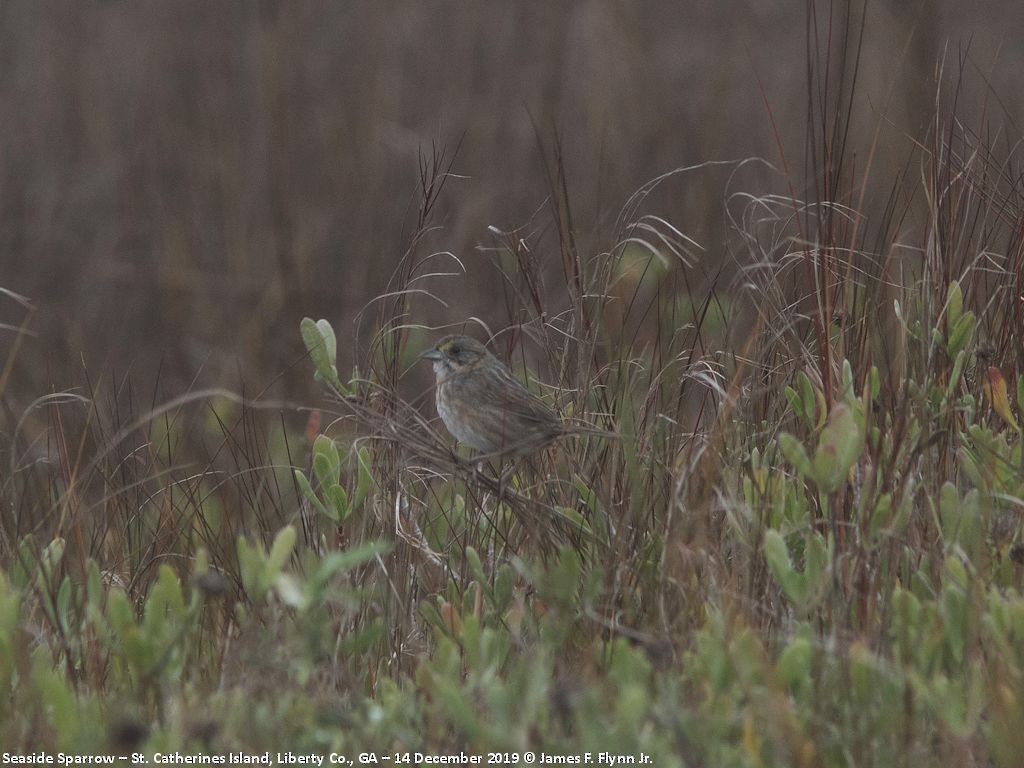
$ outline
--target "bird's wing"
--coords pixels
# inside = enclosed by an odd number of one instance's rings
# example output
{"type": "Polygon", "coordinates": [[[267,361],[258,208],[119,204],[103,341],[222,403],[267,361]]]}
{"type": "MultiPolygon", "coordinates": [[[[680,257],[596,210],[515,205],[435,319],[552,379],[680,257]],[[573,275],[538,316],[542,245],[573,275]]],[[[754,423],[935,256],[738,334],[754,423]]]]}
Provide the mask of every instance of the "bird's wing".
{"type": "Polygon", "coordinates": [[[481,388],[481,404],[497,408],[522,419],[540,424],[552,423],[557,425],[560,421],[554,411],[538,397],[531,392],[503,366],[495,368],[499,381],[486,380],[488,385],[481,388]]]}

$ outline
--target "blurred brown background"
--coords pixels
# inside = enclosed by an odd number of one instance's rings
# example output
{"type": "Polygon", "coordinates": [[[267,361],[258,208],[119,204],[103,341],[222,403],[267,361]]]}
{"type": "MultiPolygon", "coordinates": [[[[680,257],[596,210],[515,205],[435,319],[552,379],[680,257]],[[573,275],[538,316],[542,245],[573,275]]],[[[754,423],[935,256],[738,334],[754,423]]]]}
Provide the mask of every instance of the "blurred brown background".
{"type": "MultiPolygon", "coordinates": [[[[77,381],[84,363],[91,372],[154,379],[158,369],[168,396],[194,383],[260,391],[303,353],[296,326],[303,315],[330,318],[348,344],[356,313],[383,288],[410,234],[419,149],[462,143],[440,217],[427,248],[453,251],[467,266],[465,281],[438,280],[432,288],[452,302],[448,311],[429,301],[416,305],[416,322],[456,322],[474,314],[500,325],[492,268],[475,247],[490,243],[487,226],[524,226],[544,203],[546,191],[534,121],[547,141],[554,124],[562,136],[577,225],[592,247],[609,248],[610,226],[628,195],[649,178],[681,165],[759,155],[779,165],[778,146],[765,104],[769,104],[792,171],[800,177],[806,122],[806,5],[802,2],[476,2],[76,2],[26,0],[0,4],[0,286],[30,297],[38,307],[6,392],[16,404],[77,381]]],[[[1010,126],[1021,125],[1024,10],[1017,0],[983,4],[881,1],[869,5],[852,144],[861,163],[878,125],[883,126],[876,162],[880,170],[907,157],[906,131],[916,132],[932,111],[935,63],[946,50],[948,67],[966,55],[965,71],[999,97],[989,108],[1010,126]]],[[[678,180],[663,191],[655,211],[708,247],[709,260],[725,237],[721,211],[723,173],[678,180]]],[[[271,391],[280,396],[312,397],[310,367],[302,363],[277,380],[271,391]]],[[[3,298],[0,322],[20,324],[22,308],[3,298]]],[[[0,343],[9,352],[15,334],[4,329],[0,343]]]]}

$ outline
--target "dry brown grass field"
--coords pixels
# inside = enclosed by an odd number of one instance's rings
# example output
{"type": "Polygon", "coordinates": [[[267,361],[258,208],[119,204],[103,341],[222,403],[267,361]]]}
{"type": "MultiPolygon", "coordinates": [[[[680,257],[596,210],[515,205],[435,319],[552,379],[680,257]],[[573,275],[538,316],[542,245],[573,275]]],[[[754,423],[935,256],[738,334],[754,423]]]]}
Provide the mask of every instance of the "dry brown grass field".
{"type": "Polygon", "coordinates": [[[136,764],[160,764],[160,756],[307,753],[349,764],[479,755],[490,764],[580,761],[690,766],[1017,766],[1024,751],[1024,184],[1019,156],[1024,118],[1024,8],[1013,2],[568,3],[38,2],[0,5],[0,747],[5,755],[126,755],[136,764]],[[450,332],[475,336],[561,420],[589,428],[525,455],[480,457],[454,441],[436,416],[431,366],[418,355],[450,332]]]}

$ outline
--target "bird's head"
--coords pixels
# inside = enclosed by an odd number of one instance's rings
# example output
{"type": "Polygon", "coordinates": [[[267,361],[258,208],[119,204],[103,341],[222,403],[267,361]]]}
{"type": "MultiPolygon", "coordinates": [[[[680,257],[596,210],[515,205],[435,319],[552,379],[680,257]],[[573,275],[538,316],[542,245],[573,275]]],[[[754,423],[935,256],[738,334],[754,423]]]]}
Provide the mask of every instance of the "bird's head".
{"type": "Polygon", "coordinates": [[[472,337],[457,335],[451,335],[442,339],[435,345],[422,353],[419,357],[431,361],[434,366],[435,373],[439,375],[447,375],[473,366],[485,358],[490,354],[484,345],[472,337]]]}

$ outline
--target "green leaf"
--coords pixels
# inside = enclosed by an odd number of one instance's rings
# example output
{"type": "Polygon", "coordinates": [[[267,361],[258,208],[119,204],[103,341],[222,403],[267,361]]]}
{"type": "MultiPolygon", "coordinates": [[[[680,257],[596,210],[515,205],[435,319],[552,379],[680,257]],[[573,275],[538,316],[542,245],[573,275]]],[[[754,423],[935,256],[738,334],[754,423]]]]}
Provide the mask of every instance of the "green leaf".
{"type": "Polygon", "coordinates": [[[842,391],[840,397],[843,400],[851,400],[855,398],[854,381],[852,367],[848,359],[844,359],[842,365],[842,391]]]}
{"type": "Polygon", "coordinates": [[[321,434],[316,437],[313,447],[313,467],[315,475],[321,487],[325,488],[339,482],[340,476],[341,461],[336,442],[328,436],[321,434]]]}
{"type": "Polygon", "coordinates": [[[588,481],[579,473],[575,473],[573,480],[574,485],[584,503],[592,514],[596,514],[598,511],[597,497],[595,492],[590,486],[588,481]]]}
{"type": "Polygon", "coordinates": [[[953,483],[947,481],[940,489],[939,500],[940,523],[943,538],[947,546],[956,542],[960,519],[960,498],[957,490],[953,483]]]}
{"type": "Polygon", "coordinates": [[[972,561],[979,560],[984,549],[985,535],[986,526],[982,508],[982,494],[976,489],[972,489],[965,496],[960,506],[960,516],[957,537],[958,542],[972,561]]]}
{"type": "Polygon", "coordinates": [[[0,638],[7,638],[11,637],[16,625],[21,598],[20,592],[9,583],[4,573],[0,570],[0,638]]]}
{"type": "Polygon", "coordinates": [[[386,634],[386,629],[381,619],[374,619],[358,630],[344,637],[339,643],[338,650],[341,657],[358,658],[365,654],[372,646],[386,634]]]}
{"type": "Polygon", "coordinates": [[[477,717],[478,707],[462,690],[460,686],[453,681],[434,674],[430,694],[440,702],[450,720],[458,731],[467,739],[471,741],[482,729],[477,717]]]}
{"type": "Polygon", "coordinates": [[[814,472],[812,464],[801,442],[793,435],[784,432],[779,434],[778,441],[780,449],[784,457],[803,478],[814,478],[814,472]]]}
{"type": "Polygon", "coordinates": [[[967,625],[969,621],[966,601],[963,591],[948,583],[943,590],[941,606],[946,640],[953,657],[958,663],[963,661],[965,650],[967,634],[967,625]]]}
{"type": "Polygon", "coordinates": [[[297,535],[295,527],[290,525],[281,529],[276,536],[271,548],[267,563],[268,574],[271,580],[275,579],[291,555],[297,539],[297,535]]]}
{"type": "Polygon", "coordinates": [[[801,418],[804,418],[803,402],[799,394],[792,387],[786,386],[783,390],[791,411],[797,416],[801,418]]]}
{"type": "Polygon", "coordinates": [[[120,588],[113,588],[108,595],[106,611],[111,627],[119,634],[123,636],[135,623],[134,614],[131,604],[126,595],[120,588]]]}
{"type": "Polygon", "coordinates": [[[53,665],[53,660],[47,647],[40,645],[32,656],[31,681],[32,690],[37,693],[43,709],[59,738],[57,743],[66,748],[77,739],[79,730],[79,713],[74,693],[64,678],[53,665]]]}
{"type": "Polygon", "coordinates": [[[316,326],[323,340],[325,348],[329,357],[329,362],[332,367],[336,366],[337,354],[337,343],[335,333],[329,321],[325,319],[321,319],[316,322],[316,326]]]}
{"type": "Polygon", "coordinates": [[[963,306],[963,295],[962,290],[957,281],[954,280],[950,282],[947,293],[946,308],[946,325],[947,329],[954,327],[961,318],[963,306]]]}
{"type": "Polygon", "coordinates": [[[892,596],[893,612],[892,630],[900,652],[900,658],[905,662],[913,657],[918,646],[918,636],[921,626],[921,616],[922,612],[920,603],[912,592],[896,587],[892,596]]]}
{"type": "Polygon", "coordinates": [[[963,590],[968,588],[969,581],[967,572],[962,561],[956,556],[950,555],[944,559],[945,572],[953,584],[963,590]]]}
{"type": "Polygon", "coordinates": [[[459,639],[466,658],[468,670],[481,670],[480,636],[481,632],[480,623],[476,616],[471,613],[463,616],[462,629],[459,639]]]}
{"type": "Polygon", "coordinates": [[[373,484],[373,477],[371,472],[370,459],[368,448],[362,447],[356,451],[357,469],[357,482],[355,492],[352,501],[352,508],[359,507],[365,499],[373,484]]]}
{"type": "Polygon", "coordinates": [[[812,656],[812,646],[808,639],[799,637],[791,641],[780,654],[776,666],[777,673],[784,684],[792,688],[802,687],[810,680],[812,656]]]}
{"type": "Polygon", "coordinates": [[[797,605],[804,603],[806,595],[806,583],[802,576],[794,570],[787,546],[784,539],[779,532],[773,529],[768,529],[765,534],[764,543],[764,550],[767,563],[776,581],[782,589],[787,598],[797,605]]]}
{"type": "Polygon", "coordinates": [[[319,568],[311,579],[311,583],[315,586],[325,584],[334,575],[340,572],[347,572],[377,557],[387,554],[391,548],[389,544],[385,542],[373,541],[351,550],[340,552],[335,552],[323,558],[319,568]]]}
{"type": "Polygon", "coordinates": [[[429,601],[423,601],[420,605],[420,610],[422,615],[427,622],[435,627],[441,635],[446,634],[448,631],[444,620],[437,606],[429,601]]]}
{"type": "Polygon", "coordinates": [[[479,555],[472,546],[467,546],[465,552],[467,562],[472,573],[477,582],[482,586],[487,584],[486,576],[479,555]]]}
{"type": "Polygon", "coordinates": [[[303,494],[310,503],[323,514],[329,518],[334,519],[333,510],[330,510],[319,498],[315,493],[307,477],[301,470],[295,469],[293,472],[297,485],[303,494]]]}
{"type": "Polygon", "coordinates": [[[294,576],[288,573],[279,573],[274,580],[274,589],[281,601],[286,605],[300,611],[308,607],[310,601],[300,581],[294,576]]]}
{"type": "Polygon", "coordinates": [[[65,549],[65,540],[59,537],[54,539],[40,552],[39,560],[42,576],[47,582],[52,578],[63,557],[65,549]]]}
{"type": "Polygon", "coordinates": [[[562,547],[558,563],[544,574],[545,589],[541,591],[545,596],[555,602],[567,605],[572,602],[580,586],[582,573],[580,557],[571,547],[562,547]]]}
{"type": "Polygon", "coordinates": [[[326,377],[331,372],[331,353],[316,321],[306,316],[300,323],[300,331],[303,341],[317,372],[326,377]]]}
{"type": "Polygon", "coordinates": [[[175,622],[183,619],[186,612],[184,599],[179,579],[173,570],[165,564],[158,569],[157,579],[151,588],[147,597],[143,614],[143,628],[150,641],[166,638],[175,622]]]}
{"type": "Polygon", "coordinates": [[[506,563],[499,568],[495,577],[494,591],[495,599],[495,610],[500,611],[505,610],[511,602],[514,594],[515,576],[514,569],[506,563]]]}
{"type": "Polygon", "coordinates": [[[324,320],[317,322],[307,317],[300,322],[300,331],[305,347],[313,362],[317,376],[342,392],[346,391],[338,376],[335,364],[336,356],[336,337],[328,322],[324,320]]]}
{"type": "MultiPolygon", "coordinates": [[[[942,532],[942,540],[948,553],[953,546],[961,547],[970,559],[979,557],[984,539],[984,528],[981,507],[981,496],[976,488],[972,489],[964,499],[960,499],[954,484],[946,481],[939,491],[939,522],[942,532]]],[[[964,569],[954,557],[952,561],[954,569],[964,569]]]]}
{"type": "Polygon", "coordinates": [[[325,488],[330,485],[338,482],[339,476],[332,471],[332,467],[328,458],[322,454],[313,456],[312,466],[314,475],[320,487],[325,488]]]}
{"type": "Polygon", "coordinates": [[[800,389],[801,398],[803,405],[803,412],[804,418],[809,428],[813,428],[816,422],[817,398],[814,388],[808,376],[801,370],[798,375],[798,385],[800,389]]]}
{"type": "Polygon", "coordinates": [[[949,337],[947,345],[947,353],[951,359],[955,359],[960,352],[965,351],[972,339],[976,325],[976,320],[975,315],[971,312],[967,312],[958,320],[949,333],[949,337]]]}
{"type": "Polygon", "coordinates": [[[805,556],[806,565],[804,575],[807,597],[817,596],[823,594],[827,586],[829,566],[831,562],[831,557],[824,538],[815,532],[809,532],[807,538],[805,556]]]}
{"type": "Polygon", "coordinates": [[[574,534],[581,534],[587,538],[593,540],[594,534],[587,520],[579,511],[574,508],[561,505],[554,505],[554,512],[560,517],[570,526],[574,534]]]}
{"type": "Polygon", "coordinates": [[[56,603],[57,607],[57,615],[61,631],[67,634],[71,629],[71,608],[73,587],[69,577],[65,576],[58,591],[56,603]]]}
{"type": "Polygon", "coordinates": [[[86,588],[86,602],[89,607],[98,611],[102,608],[104,592],[102,586],[102,577],[98,566],[96,562],[90,558],[87,563],[86,588]]]}
{"type": "Polygon", "coordinates": [[[876,502],[875,507],[870,519],[869,532],[872,538],[877,535],[884,525],[888,524],[892,516],[892,494],[887,492],[880,494],[876,502]]]}
{"type": "Polygon", "coordinates": [[[814,459],[814,477],[818,486],[823,492],[831,493],[841,486],[863,449],[864,435],[857,422],[852,410],[843,403],[835,405],[823,432],[814,459]]]}
{"type": "Polygon", "coordinates": [[[944,407],[952,400],[962,379],[968,356],[966,350],[961,349],[955,356],[954,366],[944,395],[943,402],[944,407]]]}
{"type": "Polygon", "coordinates": [[[859,641],[854,641],[849,650],[849,672],[853,692],[858,700],[865,703],[873,701],[878,695],[880,687],[878,679],[878,669],[879,663],[868,647],[859,641]]]}
{"type": "Polygon", "coordinates": [[[326,496],[330,503],[330,512],[329,516],[338,524],[343,523],[348,516],[350,511],[348,496],[344,488],[338,484],[334,484],[329,487],[326,492],[326,496]]]}

